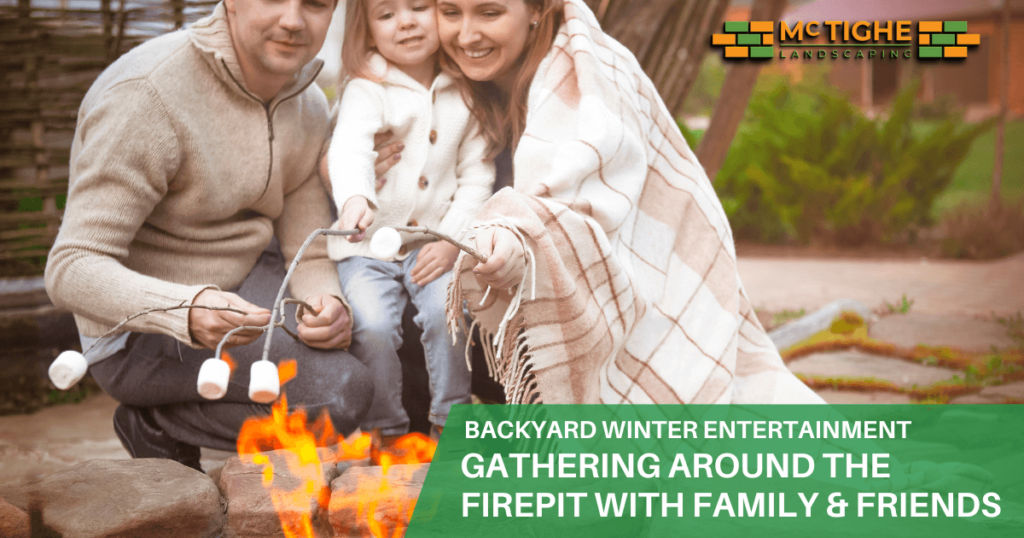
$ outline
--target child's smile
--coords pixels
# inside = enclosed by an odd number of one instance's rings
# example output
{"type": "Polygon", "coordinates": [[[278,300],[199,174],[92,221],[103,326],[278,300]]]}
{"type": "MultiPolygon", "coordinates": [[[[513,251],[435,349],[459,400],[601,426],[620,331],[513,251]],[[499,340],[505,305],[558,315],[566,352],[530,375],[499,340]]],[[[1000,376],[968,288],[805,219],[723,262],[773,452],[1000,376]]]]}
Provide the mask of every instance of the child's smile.
{"type": "Polygon", "coordinates": [[[370,32],[374,45],[380,54],[411,76],[418,79],[417,72],[421,70],[433,74],[434,54],[439,47],[435,13],[435,5],[433,0],[369,0],[368,16],[370,32]]]}

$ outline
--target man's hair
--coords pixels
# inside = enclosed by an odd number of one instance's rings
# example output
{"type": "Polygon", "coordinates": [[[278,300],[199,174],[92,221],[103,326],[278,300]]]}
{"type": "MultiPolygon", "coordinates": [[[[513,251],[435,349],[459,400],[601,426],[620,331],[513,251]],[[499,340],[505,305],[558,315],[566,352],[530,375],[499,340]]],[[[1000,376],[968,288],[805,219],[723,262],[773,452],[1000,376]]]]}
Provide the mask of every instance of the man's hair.
{"type": "Polygon", "coordinates": [[[538,24],[530,30],[524,50],[516,65],[512,84],[507,96],[491,81],[478,82],[467,79],[453,60],[445,54],[441,54],[441,68],[455,79],[466,102],[471,104],[471,109],[480,126],[482,134],[488,142],[488,159],[497,156],[504,148],[509,147],[514,151],[525,129],[527,110],[527,99],[530,86],[539,66],[550,50],[564,18],[564,0],[521,0],[528,6],[536,8],[539,14],[538,24]]]}
{"type": "Polygon", "coordinates": [[[370,52],[373,48],[368,19],[368,0],[347,0],[345,20],[345,28],[341,53],[342,65],[339,83],[339,87],[343,87],[347,77],[362,78],[381,83],[380,77],[374,74],[369,65],[370,52]]]}

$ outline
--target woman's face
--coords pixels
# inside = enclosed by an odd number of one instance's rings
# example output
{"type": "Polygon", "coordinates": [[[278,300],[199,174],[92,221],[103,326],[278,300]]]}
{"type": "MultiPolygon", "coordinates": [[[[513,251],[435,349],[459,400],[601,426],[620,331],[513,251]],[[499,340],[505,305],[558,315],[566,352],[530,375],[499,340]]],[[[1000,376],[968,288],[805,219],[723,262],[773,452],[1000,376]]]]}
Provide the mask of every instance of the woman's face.
{"type": "Polygon", "coordinates": [[[531,22],[538,19],[536,9],[527,5],[523,0],[439,0],[437,5],[438,31],[442,47],[469,79],[476,81],[493,81],[510,73],[520,57],[530,36],[531,22]]]}

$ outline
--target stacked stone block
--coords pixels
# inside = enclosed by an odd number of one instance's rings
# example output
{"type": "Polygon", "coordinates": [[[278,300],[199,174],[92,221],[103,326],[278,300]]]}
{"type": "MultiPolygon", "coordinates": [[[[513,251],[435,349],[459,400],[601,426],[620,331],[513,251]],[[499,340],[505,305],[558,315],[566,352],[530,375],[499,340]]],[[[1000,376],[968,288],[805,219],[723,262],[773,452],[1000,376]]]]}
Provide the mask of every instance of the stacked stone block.
{"type": "Polygon", "coordinates": [[[774,24],[770,21],[729,21],[724,24],[724,33],[712,35],[712,45],[725,47],[725,58],[744,58],[767,59],[773,57],[773,38],[774,24]]]}
{"type": "Polygon", "coordinates": [[[919,58],[966,58],[969,46],[975,46],[980,44],[980,34],[967,34],[967,21],[921,21],[918,28],[919,40],[918,54],[919,58]]]}

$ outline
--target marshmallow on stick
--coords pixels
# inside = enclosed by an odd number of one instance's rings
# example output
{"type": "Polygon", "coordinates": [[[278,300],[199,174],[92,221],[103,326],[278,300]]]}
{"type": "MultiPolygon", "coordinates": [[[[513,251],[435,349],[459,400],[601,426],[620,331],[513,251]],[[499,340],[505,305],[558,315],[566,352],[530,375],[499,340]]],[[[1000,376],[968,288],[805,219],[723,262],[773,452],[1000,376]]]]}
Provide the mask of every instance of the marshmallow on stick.
{"type": "MultiPolygon", "coordinates": [[[[309,244],[319,235],[349,236],[361,230],[341,230],[317,229],[311,233],[296,254],[283,280],[272,310],[270,323],[261,327],[238,327],[227,332],[217,347],[217,356],[221,356],[221,350],[230,336],[241,330],[262,330],[266,332],[263,359],[252,364],[249,394],[251,400],[261,403],[270,403],[280,395],[280,382],[276,365],[268,360],[269,351],[274,328],[280,327],[290,334],[283,321],[275,321],[283,305],[295,301],[308,308],[303,302],[284,298],[284,294],[291,276],[309,244]]],[[[62,352],[50,366],[48,373],[55,386],[63,390],[68,389],[82,379],[90,366],[107,358],[112,353],[102,353],[107,347],[102,341],[116,341],[120,338],[127,338],[127,333],[119,331],[131,320],[151,313],[194,308],[228,311],[244,315],[248,313],[231,307],[214,307],[203,305],[180,304],[175,306],[151,308],[131,315],[98,338],[84,354],[71,350],[62,352]]],[[[231,369],[227,363],[217,358],[206,359],[201,367],[197,381],[197,391],[206,399],[220,399],[226,394],[231,369]]],[[[402,245],[400,237],[395,252],[402,245]]]]}
{"type": "Polygon", "coordinates": [[[481,263],[486,263],[486,258],[473,248],[449,236],[425,227],[382,227],[376,231],[371,239],[370,248],[372,253],[379,258],[386,259],[394,257],[400,251],[402,240],[399,231],[411,233],[420,233],[432,235],[455,246],[473,257],[481,263]]]}
{"type": "Polygon", "coordinates": [[[224,360],[216,358],[210,358],[205,361],[201,367],[197,377],[197,389],[200,395],[207,399],[213,400],[223,398],[226,394],[231,371],[229,364],[224,360]]]}
{"type": "Polygon", "coordinates": [[[280,395],[280,381],[278,371],[275,364],[267,360],[259,360],[252,364],[250,372],[250,378],[249,395],[250,399],[258,403],[271,403],[280,395]]]}
{"type": "MultiPolygon", "coordinates": [[[[91,364],[83,354],[73,350],[68,350],[61,353],[49,368],[48,373],[51,380],[56,387],[62,390],[66,390],[80,381],[84,376],[91,364]]],[[[98,362],[97,359],[92,362],[98,362]]]]}

